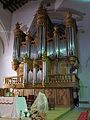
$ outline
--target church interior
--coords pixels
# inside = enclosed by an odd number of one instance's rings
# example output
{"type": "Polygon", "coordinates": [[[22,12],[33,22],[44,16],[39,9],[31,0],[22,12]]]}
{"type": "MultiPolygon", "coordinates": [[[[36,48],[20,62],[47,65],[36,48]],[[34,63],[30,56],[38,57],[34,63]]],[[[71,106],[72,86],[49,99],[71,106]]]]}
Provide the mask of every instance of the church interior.
{"type": "Polygon", "coordinates": [[[90,86],[89,78],[90,80],[90,52],[89,42],[90,35],[89,33],[90,29],[89,24],[90,0],[28,0],[12,0],[0,0],[0,69],[1,67],[0,76],[0,120],[62,120],[89,120],[90,106],[90,95],[89,93],[90,89],[89,84],[90,86]]]}

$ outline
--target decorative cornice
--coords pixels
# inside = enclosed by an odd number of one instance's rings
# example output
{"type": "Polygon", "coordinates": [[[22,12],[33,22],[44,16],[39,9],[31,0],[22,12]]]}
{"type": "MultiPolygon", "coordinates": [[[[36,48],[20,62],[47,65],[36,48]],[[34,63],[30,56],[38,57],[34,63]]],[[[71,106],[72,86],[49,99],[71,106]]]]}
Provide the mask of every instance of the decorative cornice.
{"type": "Polygon", "coordinates": [[[72,17],[74,17],[76,21],[81,21],[85,18],[84,17],[86,14],[80,11],[70,8],[66,8],[60,7],[59,9],[55,11],[56,10],[52,10],[48,11],[48,14],[51,19],[54,19],[60,21],[61,23],[64,17],[64,13],[68,11],[72,14],[72,17]],[[55,13],[55,17],[54,15],[55,13]]]}
{"type": "MultiPolygon", "coordinates": [[[[83,19],[85,15],[85,13],[83,13],[74,9],[70,8],[60,8],[59,12],[60,10],[62,13],[69,12],[73,15],[71,16],[74,17],[76,21],[80,21],[83,20],[83,19]]],[[[57,11],[58,11],[58,10],[57,9],[57,11]]]]}

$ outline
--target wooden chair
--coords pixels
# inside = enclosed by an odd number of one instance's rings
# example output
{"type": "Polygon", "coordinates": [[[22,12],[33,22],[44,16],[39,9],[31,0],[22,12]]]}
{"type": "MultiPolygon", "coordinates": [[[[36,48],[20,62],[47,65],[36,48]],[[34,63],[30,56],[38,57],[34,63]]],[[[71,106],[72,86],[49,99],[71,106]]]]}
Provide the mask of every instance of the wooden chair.
{"type": "Polygon", "coordinates": [[[35,99],[35,96],[33,95],[28,95],[27,100],[27,102],[26,100],[28,108],[30,108],[33,103],[35,99]]]}

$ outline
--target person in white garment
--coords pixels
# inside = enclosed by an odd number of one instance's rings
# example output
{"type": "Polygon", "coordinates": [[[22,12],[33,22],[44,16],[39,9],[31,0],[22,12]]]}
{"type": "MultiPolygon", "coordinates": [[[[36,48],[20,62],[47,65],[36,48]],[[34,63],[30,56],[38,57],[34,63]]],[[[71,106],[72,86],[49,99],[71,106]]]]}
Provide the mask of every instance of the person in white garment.
{"type": "Polygon", "coordinates": [[[48,109],[48,101],[46,96],[43,92],[39,92],[37,97],[31,107],[31,111],[36,111],[36,110],[40,112],[46,112],[48,109]]]}

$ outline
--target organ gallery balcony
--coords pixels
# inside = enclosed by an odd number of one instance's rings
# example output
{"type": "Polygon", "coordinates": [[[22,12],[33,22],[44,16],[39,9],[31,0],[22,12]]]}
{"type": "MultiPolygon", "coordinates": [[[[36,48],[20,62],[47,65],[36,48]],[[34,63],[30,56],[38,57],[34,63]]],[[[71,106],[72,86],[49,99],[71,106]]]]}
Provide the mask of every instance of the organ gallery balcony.
{"type": "Polygon", "coordinates": [[[31,82],[24,83],[23,76],[16,76],[8,77],[4,78],[4,83],[3,87],[6,88],[23,88],[30,89],[34,88],[38,89],[39,87],[39,89],[48,88],[68,88],[75,87],[79,88],[79,80],[77,76],[75,75],[77,74],[71,74],[61,75],[58,74],[54,75],[48,75],[48,81],[43,83],[45,84],[43,86],[42,82],[35,82],[34,84],[31,82]]]}
{"type": "Polygon", "coordinates": [[[79,89],[79,78],[75,75],[77,74],[72,74],[60,75],[56,74],[58,75],[49,75],[49,83],[48,81],[49,86],[55,87],[59,88],[60,86],[61,88],[66,87],[66,88],[69,87],[78,87],[79,89]]]}

